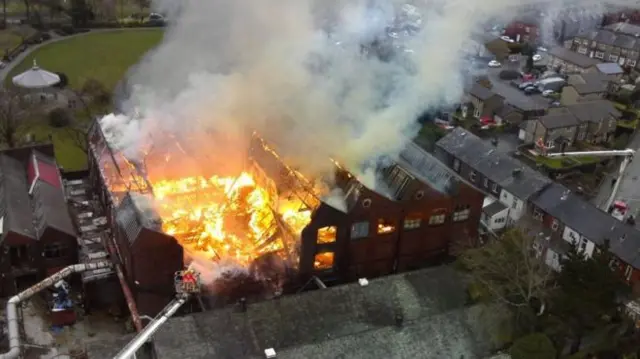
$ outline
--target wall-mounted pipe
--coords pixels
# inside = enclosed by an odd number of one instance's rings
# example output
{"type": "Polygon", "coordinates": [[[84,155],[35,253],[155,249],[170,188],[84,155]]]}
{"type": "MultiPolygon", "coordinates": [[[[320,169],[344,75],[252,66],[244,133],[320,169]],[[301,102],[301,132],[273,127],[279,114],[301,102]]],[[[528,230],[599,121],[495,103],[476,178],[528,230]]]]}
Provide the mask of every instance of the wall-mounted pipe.
{"type": "Polygon", "coordinates": [[[6,317],[8,329],[9,345],[9,351],[0,355],[0,359],[14,359],[19,357],[21,347],[18,312],[17,307],[20,303],[28,299],[39,292],[72,274],[77,273],[111,267],[112,263],[106,260],[92,263],[78,264],[68,266],[58,272],[18,294],[10,298],[7,303],[6,312],[6,317]]]}
{"type": "Polygon", "coordinates": [[[176,298],[165,307],[161,313],[157,316],[122,349],[113,359],[130,359],[135,358],[136,353],[170,317],[174,315],[180,307],[186,303],[188,299],[188,296],[182,296],[176,298]]]}
{"type": "MultiPolygon", "coordinates": [[[[143,328],[143,327],[134,297],[125,278],[124,273],[120,264],[116,262],[114,266],[122,290],[130,313],[132,317],[133,324],[137,332],[140,332],[143,328]]],[[[104,235],[102,238],[111,257],[114,258],[119,258],[117,251],[114,245],[113,240],[109,235],[104,235]]]]}

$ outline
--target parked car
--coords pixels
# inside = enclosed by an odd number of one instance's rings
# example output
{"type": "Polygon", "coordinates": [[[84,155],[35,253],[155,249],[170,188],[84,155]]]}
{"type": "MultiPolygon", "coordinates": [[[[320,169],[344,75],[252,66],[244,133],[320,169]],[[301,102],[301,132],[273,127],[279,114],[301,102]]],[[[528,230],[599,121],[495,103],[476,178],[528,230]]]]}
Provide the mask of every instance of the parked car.
{"type": "Polygon", "coordinates": [[[542,60],[542,56],[538,54],[536,54],[532,56],[533,61],[536,62],[540,61],[542,60]]]}
{"type": "Polygon", "coordinates": [[[548,89],[547,90],[543,90],[542,92],[542,96],[547,97],[548,97],[552,96],[555,92],[555,91],[548,89]]]}
{"type": "Polygon", "coordinates": [[[547,52],[548,50],[544,47],[538,47],[537,50],[541,52],[547,52]]]}
{"type": "Polygon", "coordinates": [[[535,94],[540,92],[538,88],[534,86],[530,86],[525,88],[524,87],[523,91],[525,95],[530,95],[535,94]]]}
{"type": "Polygon", "coordinates": [[[500,39],[502,39],[502,40],[510,43],[514,43],[515,41],[508,36],[501,36],[500,39]]]}
{"type": "Polygon", "coordinates": [[[524,89],[535,85],[533,81],[525,81],[527,82],[522,82],[522,83],[518,85],[518,87],[520,90],[524,90],[524,89]]]}
{"type": "Polygon", "coordinates": [[[501,67],[501,63],[495,60],[491,60],[488,64],[489,67],[496,68],[501,67]]]}

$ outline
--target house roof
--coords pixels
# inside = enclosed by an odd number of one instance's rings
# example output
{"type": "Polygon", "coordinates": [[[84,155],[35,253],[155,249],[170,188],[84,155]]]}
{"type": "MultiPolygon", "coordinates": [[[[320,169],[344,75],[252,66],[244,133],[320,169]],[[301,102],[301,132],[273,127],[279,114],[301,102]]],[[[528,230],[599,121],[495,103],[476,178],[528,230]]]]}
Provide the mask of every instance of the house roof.
{"type": "Polygon", "coordinates": [[[508,104],[506,104],[502,106],[497,110],[496,115],[504,119],[506,117],[511,114],[518,111],[517,110],[517,109],[512,106],[508,104]]]}
{"type": "Polygon", "coordinates": [[[565,107],[581,122],[599,123],[603,119],[609,116],[620,117],[621,114],[610,101],[604,100],[594,100],[596,101],[582,102],[565,107]]]}
{"type": "Polygon", "coordinates": [[[576,37],[583,38],[603,44],[615,46],[627,49],[636,50],[640,49],[640,39],[636,38],[636,36],[614,31],[610,28],[605,28],[603,29],[586,31],[578,34],[576,37]]]}
{"type": "Polygon", "coordinates": [[[397,161],[400,166],[422,181],[427,184],[432,188],[440,192],[449,194],[459,182],[456,176],[443,164],[432,155],[427,152],[414,142],[410,142],[401,152],[397,161]]]}
{"type": "Polygon", "coordinates": [[[19,160],[5,154],[0,154],[0,217],[4,217],[1,236],[11,231],[29,238],[35,239],[35,233],[30,199],[28,193],[29,190],[25,168],[19,160]]]}
{"type": "Polygon", "coordinates": [[[620,22],[616,23],[615,23],[605,26],[604,29],[612,31],[618,33],[634,36],[640,36],[640,26],[628,23],[620,22]]]}
{"type": "Polygon", "coordinates": [[[577,93],[584,95],[592,93],[602,93],[607,92],[609,80],[604,74],[596,73],[583,73],[581,74],[570,75],[568,79],[568,84],[576,89],[577,93]]]}
{"type": "Polygon", "coordinates": [[[233,359],[252,358],[264,358],[264,349],[275,349],[278,358],[297,359],[352,358],[356,359],[373,358],[438,358],[483,357],[490,353],[489,327],[496,325],[495,310],[477,306],[465,308],[466,297],[464,284],[451,267],[439,267],[371,280],[366,287],[356,283],[296,294],[248,305],[246,312],[231,308],[199,313],[168,320],[153,337],[153,344],[158,359],[207,358],[233,359]],[[396,326],[397,316],[403,316],[402,328],[396,326]]]}
{"type": "Polygon", "coordinates": [[[39,238],[42,234],[42,231],[47,227],[53,228],[63,233],[73,237],[77,234],[69,212],[65,198],[61,189],[44,180],[37,179],[32,193],[34,224],[39,238]]]}
{"type": "Polygon", "coordinates": [[[603,245],[606,239],[610,240],[610,251],[625,262],[640,269],[640,244],[637,240],[640,236],[640,232],[633,227],[618,220],[584,200],[564,186],[554,183],[530,199],[532,203],[543,211],[579,233],[597,245],[603,245]],[[621,237],[626,239],[621,241],[621,237]]]}
{"type": "Polygon", "coordinates": [[[622,68],[619,64],[610,62],[608,63],[604,63],[596,64],[596,67],[601,73],[609,75],[620,74],[624,72],[622,68]]]}
{"type": "Polygon", "coordinates": [[[601,62],[597,59],[593,59],[587,56],[579,54],[568,49],[561,47],[555,47],[551,49],[547,52],[551,55],[564,61],[575,65],[581,68],[586,68],[595,65],[601,62]]]}
{"type": "Polygon", "coordinates": [[[554,112],[541,117],[537,120],[547,129],[555,129],[560,128],[573,127],[579,125],[578,119],[571,113],[567,111],[562,111],[558,113],[554,112]]]}
{"type": "Polygon", "coordinates": [[[491,217],[496,214],[508,208],[505,205],[499,201],[496,200],[490,204],[484,207],[483,207],[482,211],[489,217],[491,217]]]}
{"type": "Polygon", "coordinates": [[[549,184],[551,180],[505,153],[499,152],[492,146],[473,134],[458,126],[435,144],[437,147],[452,155],[486,177],[517,197],[522,200],[526,200],[549,184]]]}
{"type": "Polygon", "coordinates": [[[482,101],[485,101],[492,97],[496,95],[494,92],[478,83],[474,83],[468,91],[469,94],[477,98],[482,101]]]}

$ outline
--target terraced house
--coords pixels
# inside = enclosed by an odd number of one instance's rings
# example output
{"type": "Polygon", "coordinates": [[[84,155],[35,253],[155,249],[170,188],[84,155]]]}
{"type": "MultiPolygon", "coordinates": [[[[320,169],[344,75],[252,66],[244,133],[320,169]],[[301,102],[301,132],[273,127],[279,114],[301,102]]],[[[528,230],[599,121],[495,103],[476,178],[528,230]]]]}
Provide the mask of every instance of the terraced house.
{"type": "Polygon", "coordinates": [[[491,192],[484,191],[489,196],[497,196],[502,203],[507,203],[506,198],[511,197],[518,199],[518,226],[527,230],[538,238],[536,249],[550,266],[559,269],[560,258],[569,248],[572,243],[590,257],[597,249],[608,245],[609,250],[616,258],[611,262],[612,268],[617,268],[627,281],[634,286],[640,284],[640,232],[633,226],[617,220],[605,212],[597,208],[567,188],[548,179],[505,153],[497,153],[493,147],[471,133],[458,127],[436,143],[435,155],[464,178],[479,178],[481,181],[472,181],[479,189],[484,190],[486,181],[496,181],[489,185],[491,192]],[[507,173],[524,174],[519,180],[506,178],[507,173]],[[488,167],[487,162],[494,164],[488,167]]]}
{"type": "Polygon", "coordinates": [[[637,68],[640,54],[640,27],[622,23],[615,23],[601,29],[583,32],[574,37],[570,47],[571,50],[586,56],[604,61],[617,63],[621,66],[628,66],[633,68],[637,68]]]}

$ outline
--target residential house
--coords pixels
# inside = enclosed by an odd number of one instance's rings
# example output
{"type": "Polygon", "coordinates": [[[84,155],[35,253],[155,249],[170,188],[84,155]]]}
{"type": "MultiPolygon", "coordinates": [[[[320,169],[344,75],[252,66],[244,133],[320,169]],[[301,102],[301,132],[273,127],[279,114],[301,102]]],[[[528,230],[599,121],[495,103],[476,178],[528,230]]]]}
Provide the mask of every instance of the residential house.
{"type": "Polygon", "coordinates": [[[607,77],[598,73],[585,72],[578,74],[573,74],[568,76],[567,86],[562,89],[560,101],[563,105],[573,105],[578,103],[597,100],[601,100],[611,91],[610,82],[607,77]]]}
{"type": "Polygon", "coordinates": [[[506,227],[508,220],[509,208],[504,204],[498,200],[490,197],[486,197],[484,202],[482,211],[481,222],[490,230],[494,232],[500,231],[506,227]]]}
{"type": "Polygon", "coordinates": [[[640,11],[628,9],[623,11],[605,14],[604,18],[601,24],[605,26],[619,23],[623,23],[631,25],[640,25],[640,11]]]}
{"type": "Polygon", "coordinates": [[[524,143],[529,144],[542,140],[545,145],[548,149],[560,149],[563,143],[570,146],[575,140],[579,129],[580,123],[574,115],[566,109],[561,109],[540,117],[526,122],[519,132],[519,137],[524,143]]]}
{"type": "Polygon", "coordinates": [[[472,116],[478,119],[485,116],[491,116],[503,105],[503,98],[492,91],[489,88],[485,87],[478,83],[474,83],[464,96],[462,108],[462,116],[467,117],[472,116]]]}
{"type": "Polygon", "coordinates": [[[540,33],[537,19],[531,19],[523,18],[521,19],[513,21],[506,26],[504,30],[503,35],[509,37],[517,42],[528,42],[535,43],[539,37],[540,33]]]}
{"type": "Polygon", "coordinates": [[[580,197],[567,188],[542,176],[519,161],[506,155],[492,151],[491,147],[476,136],[458,127],[436,143],[435,155],[443,160],[463,178],[473,178],[478,189],[485,191],[489,187],[492,194],[499,193],[501,202],[511,208],[503,199],[503,192],[513,193],[512,198],[522,200],[524,207],[518,212],[520,219],[517,225],[523,225],[530,233],[539,234],[542,241],[542,248],[536,248],[552,267],[559,269],[560,258],[571,244],[575,245],[587,255],[592,255],[597,248],[607,246],[615,258],[611,263],[632,285],[640,285],[640,231],[633,226],[623,223],[580,197]],[[502,181],[500,177],[505,178],[507,169],[521,172],[528,180],[519,182],[521,188],[515,189],[508,180],[502,181]],[[492,182],[485,186],[485,178],[490,182],[492,177],[497,180],[495,190],[492,182]],[[493,164],[493,168],[488,168],[487,162],[493,164]]]}
{"type": "Polygon", "coordinates": [[[571,50],[561,47],[554,47],[548,51],[548,66],[553,69],[558,69],[565,73],[576,73],[583,72],[601,62],[597,59],[591,58],[585,55],[571,51],[571,50]]]}
{"type": "Polygon", "coordinates": [[[640,279],[640,248],[637,240],[640,236],[640,232],[632,226],[625,224],[602,211],[560,184],[553,183],[535,196],[531,198],[529,209],[536,220],[549,231],[547,252],[545,256],[547,262],[552,265],[560,259],[568,247],[566,243],[575,245],[588,256],[592,256],[596,248],[604,246],[606,242],[610,251],[616,258],[611,264],[616,266],[627,281],[638,283],[640,279]]]}
{"type": "Polygon", "coordinates": [[[496,148],[462,128],[456,128],[436,143],[434,155],[460,176],[481,190],[488,196],[503,203],[509,210],[507,221],[508,225],[518,220],[525,212],[526,204],[529,198],[551,182],[548,178],[516,160],[507,154],[497,151],[496,148]]]}
{"type": "Polygon", "coordinates": [[[595,100],[597,101],[582,102],[572,105],[565,106],[577,119],[581,125],[580,130],[577,134],[577,140],[583,141],[587,141],[591,143],[603,143],[611,141],[614,137],[616,129],[617,120],[621,118],[621,114],[610,101],[604,100],[595,100]]]}
{"type": "Polygon", "coordinates": [[[581,33],[575,36],[571,45],[571,50],[583,55],[604,61],[613,62],[617,63],[621,66],[628,66],[634,68],[638,66],[638,60],[640,56],[640,40],[635,35],[631,35],[615,31],[615,28],[605,28],[581,33]]]}
{"type": "Polygon", "coordinates": [[[12,295],[70,264],[77,263],[77,248],[76,231],[67,207],[59,171],[53,156],[53,147],[49,145],[36,146],[9,150],[0,152],[0,244],[3,253],[0,257],[0,295],[4,297],[12,295]]]}

